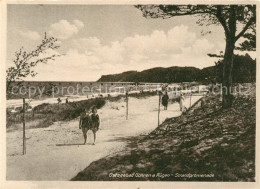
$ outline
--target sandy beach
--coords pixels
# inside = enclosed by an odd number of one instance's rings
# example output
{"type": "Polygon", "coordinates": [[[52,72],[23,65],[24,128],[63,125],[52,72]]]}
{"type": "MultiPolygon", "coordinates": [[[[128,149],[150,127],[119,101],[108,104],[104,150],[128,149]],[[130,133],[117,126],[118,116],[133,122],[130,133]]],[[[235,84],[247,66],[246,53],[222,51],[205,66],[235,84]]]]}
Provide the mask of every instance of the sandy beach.
{"type": "MultiPolygon", "coordinates": [[[[89,130],[87,144],[83,146],[83,137],[82,132],[79,128],[78,123],[78,118],[68,122],[56,122],[48,128],[44,128],[30,129],[26,130],[27,144],[27,151],[26,155],[22,155],[22,130],[7,132],[7,180],[69,180],[79,172],[85,168],[94,161],[117,152],[124,150],[128,138],[149,133],[157,127],[158,122],[157,118],[158,114],[158,96],[154,96],[145,99],[129,98],[129,115],[127,121],[125,115],[126,114],[125,103],[123,99],[117,102],[107,102],[105,106],[98,111],[101,119],[101,124],[100,129],[97,134],[97,138],[96,145],[92,145],[93,141],[93,135],[89,130]]],[[[169,104],[168,110],[166,112],[161,105],[160,122],[162,122],[167,118],[181,115],[178,103],[169,104]]],[[[201,96],[193,96],[191,100],[192,104],[198,100],[201,96]]],[[[189,108],[190,102],[190,98],[185,99],[185,106],[189,108]]]]}

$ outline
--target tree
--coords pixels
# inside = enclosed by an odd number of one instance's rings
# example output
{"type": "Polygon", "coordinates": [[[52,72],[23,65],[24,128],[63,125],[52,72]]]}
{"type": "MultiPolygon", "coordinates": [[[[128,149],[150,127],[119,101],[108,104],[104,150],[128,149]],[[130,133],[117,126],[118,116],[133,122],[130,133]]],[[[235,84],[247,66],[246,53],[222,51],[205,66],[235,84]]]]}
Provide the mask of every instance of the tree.
{"type": "Polygon", "coordinates": [[[241,43],[240,43],[238,47],[236,47],[237,50],[246,51],[256,51],[256,32],[254,31],[251,33],[245,33],[243,37],[246,39],[241,43]]]}
{"type": "Polygon", "coordinates": [[[24,78],[28,77],[29,76],[34,77],[38,74],[32,69],[40,63],[44,63],[45,64],[50,60],[55,60],[56,57],[61,56],[60,54],[54,54],[46,55],[47,51],[50,50],[54,50],[59,48],[60,47],[56,44],[57,40],[56,38],[52,37],[47,38],[46,32],[43,40],[42,40],[40,45],[35,48],[37,49],[30,51],[32,52],[27,52],[22,46],[19,51],[15,52],[15,59],[13,60],[14,66],[9,67],[6,71],[6,96],[10,96],[12,92],[12,87],[16,85],[21,86],[22,83],[24,78]]]}
{"type": "MultiPolygon", "coordinates": [[[[21,86],[23,79],[29,76],[35,77],[38,74],[32,69],[40,63],[45,63],[45,64],[50,60],[55,60],[56,56],[57,57],[61,55],[57,54],[46,55],[47,51],[50,50],[54,50],[60,48],[58,47],[60,46],[56,45],[57,39],[53,37],[47,38],[46,33],[45,34],[44,38],[39,46],[34,50],[30,52],[25,51],[22,46],[19,51],[15,53],[15,59],[13,60],[14,66],[9,67],[6,71],[6,93],[7,97],[12,94],[13,90],[12,90],[16,85],[21,86]]],[[[23,155],[26,154],[26,146],[25,125],[25,112],[29,105],[29,104],[25,102],[25,98],[23,98],[23,151],[23,155]]],[[[45,90],[45,93],[49,94],[50,90],[49,88],[49,90],[45,90]]]]}
{"type": "MultiPolygon", "coordinates": [[[[232,72],[232,81],[238,83],[244,83],[255,82],[256,80],[256,60],[254,60],[247,54],[245,55],[234,55],[233,65],[234,65],[232,72]]],[[[217,82],[222,82],[223,78],[222,80],[223,75],[221,75],[223,68],[223,60],[220,60],[216,62],[216,67],[215,65],[216,71],[217,82]]]]}
{"type": "MultiPolygon", "coordinates": [[[[250,29],[255,30],[256,18],[256,5],[137,5],[136,7],[142,11],[144,17],[149,18],[161,18],[165,19],[174,17],[178,16],[193,15],[199,15],[200,17],[197,23],[201,25],[207,24],[206,25],[214,24],[223,26],[224,31],[226,40],[226,44],[224,53],[223,66],[222,98],[222,108],[228,108],[232,106],[233,98],[231,89],[232,85],[232,78],[233,60],[235,45],[236,41],[246,34],[250,29]],[[237,28],[238,24],[242,26],[242,30],[237,33],[237,28]]],[[[245,46],[250,46],[247,44],[243,44],[245,49],[245,46]]],[[[252,32],[251,35],[255,35],[252,32]]]]}

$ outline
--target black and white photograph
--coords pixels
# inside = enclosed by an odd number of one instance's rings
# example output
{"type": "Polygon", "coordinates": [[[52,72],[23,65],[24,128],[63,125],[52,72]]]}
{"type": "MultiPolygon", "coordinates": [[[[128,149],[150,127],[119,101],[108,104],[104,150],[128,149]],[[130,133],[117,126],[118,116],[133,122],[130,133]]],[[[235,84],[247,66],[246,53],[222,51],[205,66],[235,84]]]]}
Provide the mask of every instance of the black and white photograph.
{"type": "Polygon", "coordinates": [[[231,188],[243,182],[240,188],[257,188],[258,181],[257,152],[259,151],[257,142],[257,106],[256,101],[258,72],[256,63],[257,59],[257,17],[258,1],[207,2],[169,2],[150,1],[141,2],[93,2],[53,1],[46,3],[42,1],[4,1],[1,23],[1,45],[1,91],[1,145],[3,152],[1,158],[3,181],[1,188],[22,188],[24,181],[31,183],[25,188],[48,188],[48,185],[32,184],[37,181],[68,181],[69,185],[91,183],[95,189],[94,181],[106,181],[102,188],[142,188],[142,180],[151,187],[162,188],[163,184],[170,188],[181,183],[199,184],[221,183],[233,183],[231,188]],[[138,183],[131,187],[126,185],[132,183],[138,183]],[[126,183],[125,187],[115,183],[126,183]],[[7,183],[17,183],[11,187],[7,183]]]}

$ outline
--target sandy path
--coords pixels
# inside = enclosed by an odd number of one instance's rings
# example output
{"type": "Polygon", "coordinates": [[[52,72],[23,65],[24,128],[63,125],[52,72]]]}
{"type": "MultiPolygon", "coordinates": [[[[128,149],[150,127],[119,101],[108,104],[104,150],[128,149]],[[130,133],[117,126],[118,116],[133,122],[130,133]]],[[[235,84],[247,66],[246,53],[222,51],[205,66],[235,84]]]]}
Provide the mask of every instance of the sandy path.
{"type": "MultiPolygon", "coordinates": [[[[90,145],[93,141],[93,137],[91,132],[88,133],[88,145],[82,145],[83,139],[82,132],[78,128],[78,119],[67,122],[56,123],[47,128],[28,129],[26,132],[27,142],[27,155],[22,155],[22,131],[15,131],[7,133],[7,180],[69,180],[92,162],[106,156],[124,149],[127,143],[126,138],[132,136],[136,136],[142,134],[146,134],[153,130],[157,127],[157,122],[158,96],[154,96],[146,99],[129,98],[129,119],[125,121],[125,103],[123,100],[119,102],[108,102],[99,112],[101,119],[101,123],[100,130],[97,137],[96,145],[90,145]]],[[[160,118],[161,122],[168,117],[172,117],[180,115],[179,107],[177,103],[172,103],[166,112],[162,109],[160,118]]],[[[198,100],[200,97],[193,96],[192,103],[198,100]]],[[[184,102],[188,108],[190,104],[189,98],[184,102]]]]}

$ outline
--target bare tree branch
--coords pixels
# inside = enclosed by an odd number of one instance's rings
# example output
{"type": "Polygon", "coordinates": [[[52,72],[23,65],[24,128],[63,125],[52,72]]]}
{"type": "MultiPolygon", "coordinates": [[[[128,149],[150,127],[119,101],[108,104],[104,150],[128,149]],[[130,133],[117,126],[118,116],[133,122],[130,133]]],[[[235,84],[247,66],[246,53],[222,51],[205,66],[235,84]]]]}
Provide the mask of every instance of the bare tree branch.
{"type": "Polygon", "coordinates": [[[9,92],[12,83],[14,83],[18,81],[22,81],[24,77],[25,78],[30,75],[30,76],[35,77],[37,74],[32,68],[36,66],[40,63],[45,63],[45,64],[50,60],[56,60],[54,59],[62,55],[58,54],[54,54],[48,55],[45,57],[40,57],[41,55],[46,53],[47,50],[54,50],[60,48],[58,47],[60,46],[56,45],[57,39],[52,37],[47,38],[46,33],[45,34],[44,38],[39,46],[34,50],[28,53],[27,51],[23,50],[23,46],[18,52],[15,53],[15,59],[13,60],[14,66],[9,67],[6,71],[6,81],[7,85],[6,90],[8,96],[9,92]]]}

